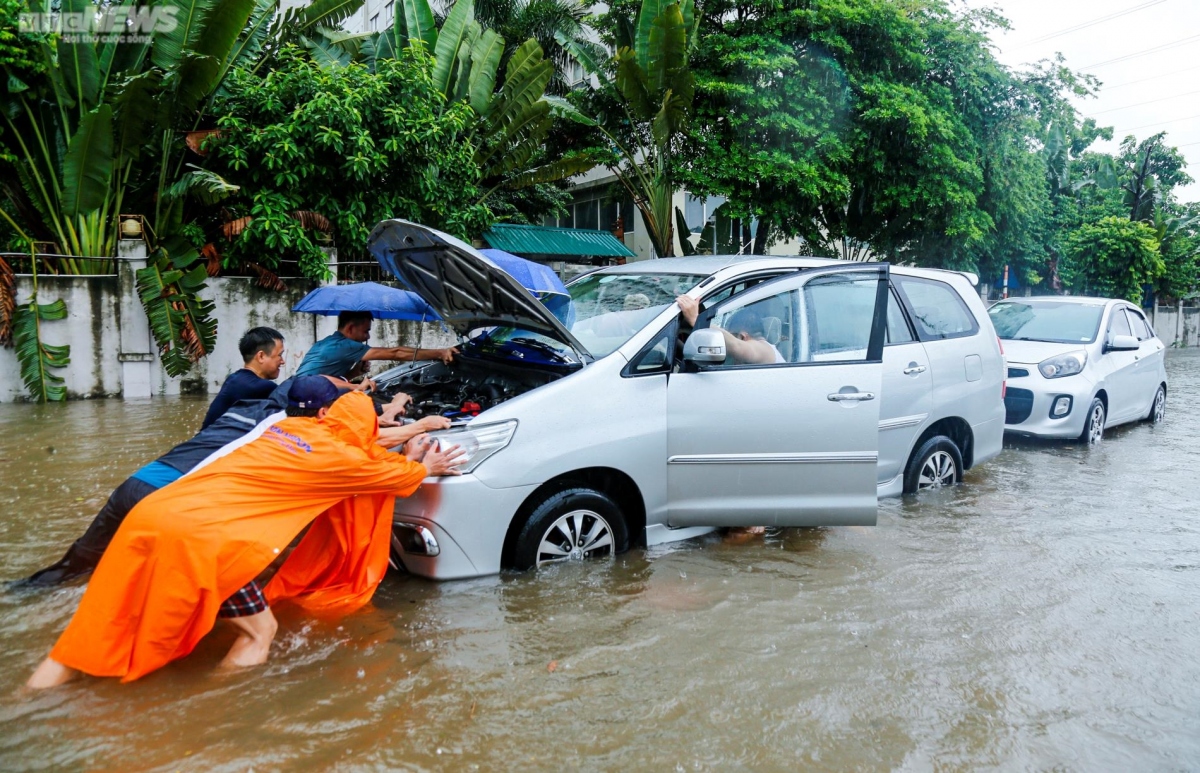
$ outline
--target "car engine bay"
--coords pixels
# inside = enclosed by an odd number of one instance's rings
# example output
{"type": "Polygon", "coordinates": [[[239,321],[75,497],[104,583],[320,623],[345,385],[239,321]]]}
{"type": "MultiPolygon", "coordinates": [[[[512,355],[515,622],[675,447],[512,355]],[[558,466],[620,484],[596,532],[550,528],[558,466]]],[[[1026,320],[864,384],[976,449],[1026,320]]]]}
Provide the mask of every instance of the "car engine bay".
{"type": "Polygon", "coordinates": [[[391,399],[397,392],[404,392],[412,398],[412,403],[405,415],[409,418],[420,419],[429,416],[444,416],[454,420],[468,419],[492,407],[559,378],[562,374],[524,367],[513,367],[495,363],[481,362],[459,357],[451,365],[435,362],[397,368],[379,375],[377,379],[377,395],[391,399]]]}

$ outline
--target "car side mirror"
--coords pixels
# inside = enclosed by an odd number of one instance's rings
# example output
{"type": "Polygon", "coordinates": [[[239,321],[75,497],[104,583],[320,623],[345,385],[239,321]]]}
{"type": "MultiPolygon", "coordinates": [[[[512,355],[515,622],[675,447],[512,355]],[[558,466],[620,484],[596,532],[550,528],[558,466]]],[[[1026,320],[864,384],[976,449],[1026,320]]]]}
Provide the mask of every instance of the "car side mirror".
{"type": "Polygon", "coordinates": [[[1140,344],[1137,338],[1131,335],[1114,335],[1107,344],[1105,348],[1106,351],[1135,351],[1140,348],[1140,344]]]}
{"type": "Polygon", "coordinates": [[[712,364],[724,363],[726,356],[726,349],[724,336],[720,331],[712,329],[693,330],[684,343],[683,356],[685,362],[712,364]]]}

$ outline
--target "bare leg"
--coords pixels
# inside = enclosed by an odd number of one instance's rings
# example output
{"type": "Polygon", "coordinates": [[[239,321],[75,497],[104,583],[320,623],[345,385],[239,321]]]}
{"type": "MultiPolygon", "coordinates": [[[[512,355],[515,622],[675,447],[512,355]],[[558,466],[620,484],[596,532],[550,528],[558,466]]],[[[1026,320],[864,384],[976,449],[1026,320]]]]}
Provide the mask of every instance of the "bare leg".
{"type": "Polygon", "coordinates": [[[80,672],[75,669],[65,666],[51,658],[47,657],[38,667],[26,683],[27,688],[35,690],[45,689],[62,685],[78,676],[80,672]]]}
{"type": "Polygon", "coordinates": [[[238,630],[238,637],[220,665],[223,668],[239,668],[259,665],[267,661],[271,643],[277,631],[277,621],[269,608],[262,612],[245,617],[227,618],[238,630]]]}

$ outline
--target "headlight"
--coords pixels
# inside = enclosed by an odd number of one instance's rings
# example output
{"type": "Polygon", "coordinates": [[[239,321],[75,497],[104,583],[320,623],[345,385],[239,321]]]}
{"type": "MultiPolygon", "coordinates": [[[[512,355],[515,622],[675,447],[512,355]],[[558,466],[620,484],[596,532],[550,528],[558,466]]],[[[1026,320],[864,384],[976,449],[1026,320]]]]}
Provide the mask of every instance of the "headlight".
{"type": "Polygon", "coordinates": [[[1042,375],[1048,379],[1064,377],[1081,373],[1087,361],[1087,351],[1080,350],[1050,358],[1039,363],[1038,368],[1042,375]]]}
{"type": "Polygon", "coordinates": [[[462,448],[466,453],[458,469],[464,473],[473,472],[482,462],[508,445],[514,434],[518,424],[517,419],[491,424],[473,425],[428,433],[438,439],[444,451],[454,446],[462,448]]]}

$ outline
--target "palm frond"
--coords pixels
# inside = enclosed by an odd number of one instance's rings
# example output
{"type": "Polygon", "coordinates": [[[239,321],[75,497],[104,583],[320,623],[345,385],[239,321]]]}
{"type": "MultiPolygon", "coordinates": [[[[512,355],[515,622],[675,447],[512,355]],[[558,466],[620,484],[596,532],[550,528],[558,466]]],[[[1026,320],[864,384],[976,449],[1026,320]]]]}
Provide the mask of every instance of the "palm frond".
{"type": "Polygon", "coordinates": [[[63,378],[52,371],[66,367],[69,363],[70,346],[45,344],[42,340],[42,322],[64,320],[68,314],[65,303],[61,298],[49,304],[38,304],[35,295],[29,302],[16,307],[13,317],[13,336],[21,377],[31,397],[38,403],[66,400],[66,390],[63,378]]]}
{"type": "Polygon", "coordinates": [[[0,256],[0,346],[11,348],[13,344],[13,318],[15,310],[15,297],[16,293],[15,276],[10,264],[6,261],[4,257],[0,256]]]}
{"type": "Polygon", "coordinates": [[[158,346],[164,370],[171,376],[185,375],[194,363],[211,352],[216,340],[217,322],[212,317],[214,302],[200,298],[199,292],[204,289],[208,274],[205,262],[196,260],[198,256],[195,248],[185,247],[173,256],[165,249],[160,249],[145,268],[137,270],[135,276],[139,297],[147,314],[151,331],[158,346]]]}
{"type": "Polygon", "coordinates": [[[207,205],[214,205],[240,190],[240,186],[230,183],[212,171],[188,164],[191,170],[183,175],[179,180],[164,190],[163,195],[164,200],[174,200],[190,195],[207,205]]]}

